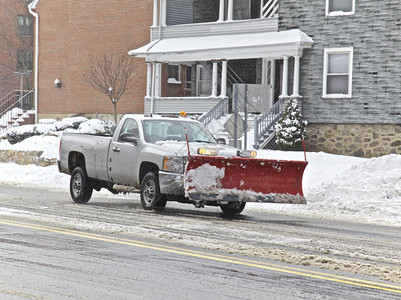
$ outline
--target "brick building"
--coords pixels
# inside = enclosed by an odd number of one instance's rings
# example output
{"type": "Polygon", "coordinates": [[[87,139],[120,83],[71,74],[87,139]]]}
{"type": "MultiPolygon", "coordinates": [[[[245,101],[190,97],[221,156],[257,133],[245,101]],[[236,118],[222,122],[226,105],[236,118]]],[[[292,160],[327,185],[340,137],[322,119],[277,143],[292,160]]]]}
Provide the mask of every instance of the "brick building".
{"type": "MultiPolygon", "coordinates": [[[[120,53],[126,53],[130,50],[146,43],[149,39],[149,28],[152,22],[152,13],[153,3],[149,0],[134,1],[130,0],[122,0],[118,1],[110,0],[97,1],[93,0],[78,1],[60,0],[34,0],[33,10],[38,16],[38,84],[37,103],[38,118],[54,118],[59,119],[66,116],[81,115],[110,119],[114,110],[108,96],[96,91],[82,78],[90,56],[110,51],[116,51],[120,53]],[[56,79],[61,84],[58,89],[54,84],[56,79]]],[[[136,72],[130,79],[135,83],[135,87],[124,94],[118,103],[117,108],[119,115],[127,113],[143,113],[143,100],[145,95],[146,77],[142,76],[146,69],[146,64],[141,60],[135,60],[136,72]]]]}
{"type": "MultiPolygon", "coordinates": [[[[0,100],[14,90],[19,90],[22,84],[24,89],[28,90],[32,88],[32,78],[31,73],[33,65],[32,55],[33,47],[33,29],[32,18],[28,11],[27,5],[31,0],[0,0],[0,89],[0,100]]],[[[0,102],[0,116],[2,112],[2,106],[0,102]]]]}

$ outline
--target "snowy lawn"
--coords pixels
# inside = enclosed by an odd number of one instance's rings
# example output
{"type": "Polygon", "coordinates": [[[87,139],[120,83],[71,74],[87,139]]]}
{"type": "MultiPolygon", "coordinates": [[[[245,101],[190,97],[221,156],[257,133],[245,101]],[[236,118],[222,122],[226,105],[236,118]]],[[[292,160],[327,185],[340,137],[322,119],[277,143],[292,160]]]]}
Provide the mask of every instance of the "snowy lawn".
{"type": "MultiPolygon", "coordinates": [[[[243,215],[248,211],[270,212],[294,215],[309,216],[397,226],[401,228],[401,155],[390,155],[371,159],[367,159],[320,153],[307,153],[307,159],[309,163],[304,174],[303,189],[308,205],[288,205],[248,203],[243,215]]],[[[32,165],[22,166],[12,163],[0,163],[0,184],[6,184],[37,187],[49,189],[60,189],[68,192],[69,176],[59,173],[56,166],[40,167],[32,165]]],[[[43,156],[50,159],[58,156],[59,137],[47,135],[31,137],[12,146],[7,140],[1,140],[0,149],[27,150],[44,150],[43,156]]],[[[304,152],[289,152],[261,150],[257,153],[259,158],[267,158],[291,160],[304,160],[304,152]]]]}

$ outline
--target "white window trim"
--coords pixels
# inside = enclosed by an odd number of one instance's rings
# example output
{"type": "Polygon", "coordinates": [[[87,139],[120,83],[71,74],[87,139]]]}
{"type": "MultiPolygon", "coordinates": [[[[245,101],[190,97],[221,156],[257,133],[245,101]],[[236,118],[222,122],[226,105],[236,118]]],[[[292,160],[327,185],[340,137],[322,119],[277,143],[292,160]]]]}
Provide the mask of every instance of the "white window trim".
{"type": "Polygon", "coordinates": [[[330,12],[329,9],[329,1],[331,0],[326,0],[326,16],[333,17],[337,16],[341,16],[354,15],[355,13],[355,0],[351,0],[352,2],[352,10],[348,12],[340,11],[334,11],[330,12]]]}
{"type": "Polygon", "coordinates": [[[174,66],[178,66],[178,80],[175,78],[168,78],[167,83],[170,84],[182,84],[181,79],[181,65],[171,64],[168,65],[174,66]]]}
{"type": "Polygon", "coordinates": [[[352,89],[353,67],[353,47],[346,47],[344,48],[328,48],[324,49],[324,59],[323,82],[323,93],[322,97],[325,98],[351,98],[352,96],[352,89]],[[326,93],[327,89],[327,85],[328,59],[328,55],[331,54],[335,54],[338,53],[348,53],[349,55],[348,72],[349,77],[348,82],[348,94],[328,94],[326,93]]]}

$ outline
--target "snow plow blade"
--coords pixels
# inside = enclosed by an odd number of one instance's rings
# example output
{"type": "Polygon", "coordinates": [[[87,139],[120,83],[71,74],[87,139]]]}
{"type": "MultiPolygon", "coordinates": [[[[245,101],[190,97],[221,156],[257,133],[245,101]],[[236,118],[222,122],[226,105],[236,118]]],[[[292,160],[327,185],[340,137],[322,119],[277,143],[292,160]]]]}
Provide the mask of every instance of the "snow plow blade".
{"type": "Polygon", "coordinates": [[[302,189],[302,180],[303,174],[308,162],[304,161],[290,161],[235,157],[223,157],[192,155],[189,157],[185,175],[185,192],[187,197],[193,201],[206,201],[229,202],[239,201],[248,202],[280,203],[297,204],[307,204],[302,189]]]}

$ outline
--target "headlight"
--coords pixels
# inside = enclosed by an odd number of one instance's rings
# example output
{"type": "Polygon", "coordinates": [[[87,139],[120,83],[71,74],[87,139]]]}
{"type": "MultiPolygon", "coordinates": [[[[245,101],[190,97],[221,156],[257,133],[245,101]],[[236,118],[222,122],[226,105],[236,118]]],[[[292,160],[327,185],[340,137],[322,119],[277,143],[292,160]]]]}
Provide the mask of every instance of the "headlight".
{"type": "Polygon", "coordinates": [[[238,156],[242,157],[255,158],[257,154],[257,151],[253,150],[240,150],[242,151],[238,151],[238,156]]]}
{"type": "Polygon", "coordinates": [[[163,162],[163,170],[165,171],[179,173],[184,173],[184,168],[185,170],[184,164],[185,166],[185,161],[184,157],[172,156],[165,156],[163,162]]]}
{"type": "Polygon", "coordinates": [[[218,149],[214,148],[199,148],[198,150],[198,154],[202,155],[215,156],[218,154],[218,149]]]}

